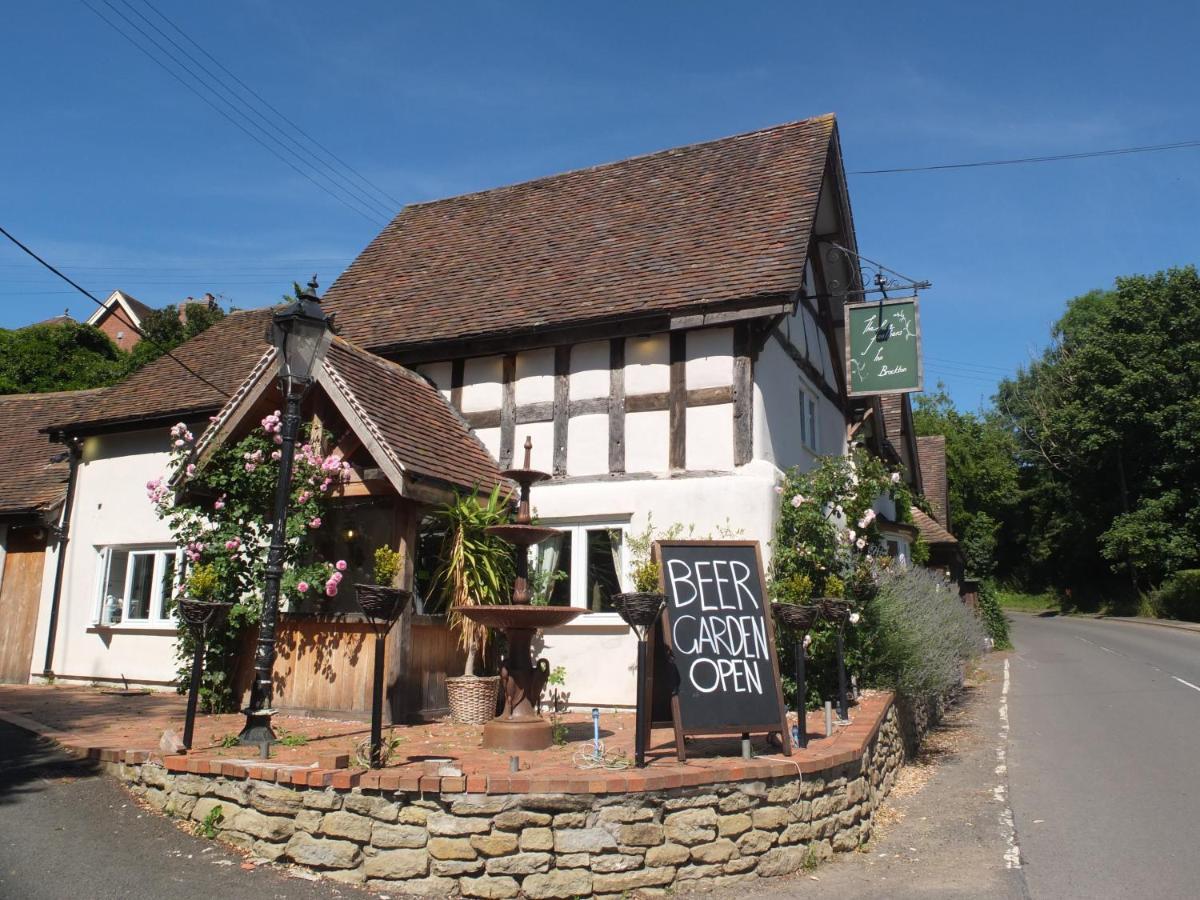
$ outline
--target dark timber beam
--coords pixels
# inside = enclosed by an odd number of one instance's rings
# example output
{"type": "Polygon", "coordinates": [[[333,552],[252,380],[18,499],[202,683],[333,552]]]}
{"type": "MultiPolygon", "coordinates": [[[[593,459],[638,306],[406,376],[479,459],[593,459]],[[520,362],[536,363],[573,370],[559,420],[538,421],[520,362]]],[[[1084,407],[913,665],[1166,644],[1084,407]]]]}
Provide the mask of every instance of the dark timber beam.
{"type": "Polygon", "coordinates": [[[619,337],[610,340],[610,394],[608,400],[608,429],[609,441],[608,468],[610,473],[618,474],[625,472],[625,419],[626,407],[625,384],[625,338],[619,337]]]}
{"type": "Polygon", "coordinates": [[[454,409],[460,412],[462,411],[462,405],[465,365],[465,359],[459,359],[452,360],[451,367],[451,387],[450,402],[454,409]]]}
{"type": "Polygon", "coordinates": [[[502,368],[502,403],[500,413],[500,421],[501,435],[499,461],[501,469],[513,468],[516,418],[515,407],[516,354],[508,354],[503,357],[502,368]]]}
{"type": "Polygon", "coordinates": [[[571,345],[561,345],[555,348],[555,368],[554,397],[552,414],[553,422],[553,475],[558,476],[565,475],[567,470],[568,425],[570,413],[569,392],[571,345]]]}
{"type": "Polygon", "coordinates": [[[733,383],[732,387],[734,442],[734,466],[747,465],[753,458],[753,350],[754,338],[750,323],[743,322],[735,325],[733,337],[733,383]]]}
{"type": "Polygon", "coordinates": [[[686,470],[686,347],[687,333],[683,331],[675,331],[670,334],[669,412],[670,429],[669,446],[669,467],[673,470],[686,470]]]}

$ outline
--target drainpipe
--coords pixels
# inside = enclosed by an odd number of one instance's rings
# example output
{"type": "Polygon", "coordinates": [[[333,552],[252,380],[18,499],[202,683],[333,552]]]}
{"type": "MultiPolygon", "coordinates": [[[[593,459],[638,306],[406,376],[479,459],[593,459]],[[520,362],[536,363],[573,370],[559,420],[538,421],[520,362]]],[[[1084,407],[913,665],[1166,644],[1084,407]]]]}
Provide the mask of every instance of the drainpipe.
{"type": "Polygon", "coordinates": [[[59,525],[53,529],[58,541],[55,579],[51,601],[43,676],[48,679],[54,677],[53,664],[56,636],[65,566],[71,516],[76,485],[80,449],[77,437],[64,438],[60,436],[67,448],[69,471],[67,491],[61,518],[59,525]]]}

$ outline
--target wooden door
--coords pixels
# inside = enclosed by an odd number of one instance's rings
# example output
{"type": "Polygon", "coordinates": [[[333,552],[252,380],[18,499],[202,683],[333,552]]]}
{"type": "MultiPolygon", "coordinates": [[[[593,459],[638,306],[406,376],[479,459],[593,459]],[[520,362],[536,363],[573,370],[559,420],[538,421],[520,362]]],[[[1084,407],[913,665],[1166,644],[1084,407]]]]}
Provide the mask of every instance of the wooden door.
{"type": "Polygon", "coordinates": [[[0,622],[6,623],[0,631],[0,682],[25,684],[29,681],[39,606],[46,545],[46,532],[42,527],[9,528],[2,583],[0,587],[0,622]]]}

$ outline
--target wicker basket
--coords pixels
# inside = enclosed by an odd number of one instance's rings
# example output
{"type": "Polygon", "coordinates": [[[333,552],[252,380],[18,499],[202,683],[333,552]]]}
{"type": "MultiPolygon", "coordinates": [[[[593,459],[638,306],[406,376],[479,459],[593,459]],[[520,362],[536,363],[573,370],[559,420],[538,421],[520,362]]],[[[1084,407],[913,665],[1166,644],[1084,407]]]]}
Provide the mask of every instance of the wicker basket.
{"type": "Polygon", "coordinates": [[[631,592],[615,594],[612,598],[613,607],[625,622],[631,626],[639,629],[648,628],[656,622],[665,604],[665,595],[655,592],[631,592]]]}
{"type": "Polygon", "coordinates": [[[392,622],[400,616],[412,597],[411,591],[385,586],[370,584],[355,584],[356,597],[358,604],[366,616],[374,620],[392,622]]]}
{"type": "Polygon", "coordinates": [[[180,617],[188,626],[198,627],[210,624],[217,624],[226,615],[233,604],[207,601],[201,601],[185,597],[178,600],[177,609],[180,617]]]}
{"type": "Polygon", "coordinates": [[[846,600],[838,598],[818,598],[813,603],[820,608],[822,617],[837,624],[845,624],[848,620],[853,606],[846,600]]]}
{"type": "Polygon", "coordinates": [[[808,631],[820,619],[820,610],[817,606],[809,604],[791,604],[774,602],[771,608],[777,620],[786,627],[803,631],[808,631]]]}
{"type": "Polygon", "coordinates": [[[499,676],[459,676],[445,679],[449,706],[453,722],[460,724],[480,725],[485,724],[495,717],[499,692],[500,680],[499,676]]]}

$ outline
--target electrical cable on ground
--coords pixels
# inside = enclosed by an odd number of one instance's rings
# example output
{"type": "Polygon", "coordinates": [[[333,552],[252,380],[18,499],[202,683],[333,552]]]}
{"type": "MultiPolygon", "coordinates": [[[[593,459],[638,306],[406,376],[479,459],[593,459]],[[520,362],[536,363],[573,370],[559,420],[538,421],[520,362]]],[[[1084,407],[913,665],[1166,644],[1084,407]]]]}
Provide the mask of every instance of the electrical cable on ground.
{"type": "MultiPolygon", "coordinates": [[[[44,267],[102,308],[106,308],[104,303],[36,253],[0,225],[0,233],[20,249],[44,267]]],[[[131,329],[152,346],[160,350],[166,356],[173,360],[188,373],[215,391],[227,400],[231,397],[228,393],[197,372],[177,357],[168,349],[149,338],[139,329],[131,325],[131,329]]]]}

